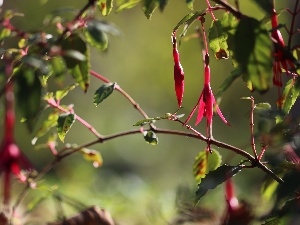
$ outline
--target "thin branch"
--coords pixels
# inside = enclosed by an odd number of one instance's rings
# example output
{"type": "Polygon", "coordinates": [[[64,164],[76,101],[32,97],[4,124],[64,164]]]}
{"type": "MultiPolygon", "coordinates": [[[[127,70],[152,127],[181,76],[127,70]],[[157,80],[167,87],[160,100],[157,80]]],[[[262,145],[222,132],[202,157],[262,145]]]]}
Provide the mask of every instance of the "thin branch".
{"type": "Polygon", "coordinates": [[[236,18],[241,19],[241,17],[244,15],[232,6],[228,4],[228,3],[221,0],[212,0],[218,4],[220,4],[222,6],[228,11],[233,14],[236,18]]]}
{"type": "Polygon", "coordinates": [[[291,49],[291,45],[293,33],[295,22],[297,14],[298,4],[299,4],[299,0],[297,0],[295,1],[294,12],[292,14],[292,18],[291,25],[289,31],[288,45],[288,49],[291,49]]]}
{"type": "Polygon", "coordinates": [[[251,140],[251,144],[252,150],[256,160],[258,160],[256,148],[255,144],[254,127],[254,113],[255,105],[253,96],[250,97],[251,103],[251,107],[250,122],[250,126],[251,140]]]}

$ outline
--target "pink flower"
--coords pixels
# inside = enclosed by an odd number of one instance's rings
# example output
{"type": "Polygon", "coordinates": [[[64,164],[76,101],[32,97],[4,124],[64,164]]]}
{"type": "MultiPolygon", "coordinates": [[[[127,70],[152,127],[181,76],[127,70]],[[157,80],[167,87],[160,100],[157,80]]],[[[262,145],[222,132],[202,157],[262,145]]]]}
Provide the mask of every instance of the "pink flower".
{"type": "Polygon", "coordinates": [[[175,89],[178,105],[178,107],[181,107],[183,97],[184,89],[184,72],[180,62],[179,54],[177,48],[177,44],[175,34],[174,32],[172,36],[173,50],[174,68],[174,73],[175,89]]]}
{"type": "Polygon", "coordinates": [[[273,12],[271,17],[272,29],[271,35],[275,42],[276,42],[273,55],[274,56],[273,73],[273,84],[278,87],[279,98],[278,103],[279,107],[281,107],[282,103],[282,97],[280,91],[281,86],[282,88],[282,78],[281,76],[282,72],[282,68],[284,69],[287,75],[289,74],[291,69],[295,69],[293,62],[286,57],[284,51],[283,51],[285,48],[285,44],[282,36],[280,31],[278,29],[278,25],[279,27],[278,21],[277,14],[275,9],[273,9],[273,12]]]}
{"type": "MultiPolygon", "coordinates": [[[[208,64],[209,63],[205,63],[204,70],[204,87],[201,93],[197,103],[190,114],[189,115],[185,122],[185,124],[189,121],[195,112],[198,107],[198,111],[196,120],[195,125],[198,125],[204,116],[206,117],[207,123],[207,130],[208,132],[211,126],[212,126],[213,118],[214,106],[216,110],[216,111],[225,124],[229,125],[229,124],[223,115],[217,104],[210,85],[210,68],[208,64]]],[[[208,57],[207,53],[205,57],[208,57]]]]}

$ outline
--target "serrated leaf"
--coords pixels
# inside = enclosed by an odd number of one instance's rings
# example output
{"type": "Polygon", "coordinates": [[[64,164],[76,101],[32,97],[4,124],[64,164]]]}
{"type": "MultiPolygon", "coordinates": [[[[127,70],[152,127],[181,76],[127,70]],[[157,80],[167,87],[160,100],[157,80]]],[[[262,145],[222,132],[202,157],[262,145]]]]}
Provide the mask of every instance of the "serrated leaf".
{"type": "Polygon", "coordinates": [[[268,15],[271,15],[272,14],[274,5],[273,4],[273,0],[253,0],[256,4],[262,8],[268,15]]]}
{"type": "Polygon", "coordinates": [[[99,87],[96,91],[94,95],[94,104],[97,106],[104,100],[113,93],[113,92],[115,88],[116,83],[105,83],[107,84],[103,84],[100,88],[99,87]]]}
{"type": "Polygon", "coordinates": [[[231,85],[237,78],[241,77],[242,73],[242,70],[238,67],[236,68],[232,71],[231,72],[229,76],[224,80],[221,86],[220,86],[216,95],[216,98],[218,98],[222,96],[222,95],[231,85]]]}
{"type": "Polygon", "coordinates": [[[87,23],[87,28],[85,34],[85,35],[87,42],[93,46],[97,47],[100,51],[104,51],[108,46],[108,37],[106,33],[104,32],[102,26],[103,28],[102,22],[98,20],[92,20],[87,23]]]}
{"type": "Polygon", "coordinates": [[[143,133],[145,141],[149,144],[153,145],[157,145],[158,143],[158,139],[156,135],[153,131],[144,131],[143,133]]]}
{"type": "Polygon", "coordinates": [[[218,59],[224,58],[228,58],[229,54],[227,41],[228,35],[228,33],[223,30],[222,22],[219,20],[214,20],[209,30],[209,36],[208,34],[209,41],[209,45],[212,50],[215,54],[215,57],[218,59]],[[221,51],[222,53],[222,57],[218,56],[218,52],[219,54],[221,51]],[[223,56],[223,55],[225,55],[227,56],[223,56]]]}
{"type": "Polygon", "coordinates": [[[40,80],[36,72],[29,68],[22,66],[15,75],[17,86],[17,91],[16,95],[17,99],[17,106],[19,107],[21,114],[25,119],[27,125],[30,130],[32,130],[34,125],[36,122],[35,120],[37,116],[41,109],[41,102],[42,88],[40,80]]]}
{"type": "Polygon", "coordinates": [[[212,171],[219,167],[221,163],[221,158],[222,158],[218,151],[214,149],[210,149],[212,150],[212,153],[211,153],[206,150],[199,152],[198,156],[195,159],[195,161],[193,165],[193,170],[194,176],[197,182],[199,183],[202,177],[203,178],[204,178],[208,172],[212,171]]]}
{"type": "Polygon", "coordinates": [[[289,80],[284,88],[283,95],[283,100],[282,111],[286,114],[288,114],[295,103],[300,94],[300,83],[299,78],[296,78],[296,82],[293,78],[289,80]]]}
{"type": "Polygon", "coordinates": [[[134,7],[139,3],[142,1],[140,0],[130,0],[126,2],[122,4],[121,4],[116,8],[116,12],[120,12],[125,9],[130,9],[134,7]]]}
{"type": "Polygon", "coordinates": [[[239,23],[234,37],[235,43],[234,54],[237,61],[242,70],[245,75],[245,80],[251,82],[255,90],[256,90],[262,93],[268,90],[271,76],[272,76],[272,42],[269,35],[268,31],[264,28],[258,20],[250,17],[245,16],[241,18],[239,23]]]}
{"type": "Polygon", "coordinates": [[[194,0],[186,0],[187,7],[191,10],[193,10],[194,6],[193,8],[194,2],[194,0]]]}
{"type": "Polygon", "coordinates": [[[69,114],[61,114],[58,119],[57,122],[57,133],[59,138],[63,143],[65,138],[65,137],[67,133],[68,132],[75,121],[75,115],[71,113],[67,113],[69,114]]]}
{"type": "Polygon", "coordinates": [[[235,175],[239,172],[241,171],[242,167],[241,165],[235,166],[231,166],[224,164],[216,169],[216,170],[210,172],[203,178],[201,182],[198,186],[198,188],[196,192],[196,198],[195,202],[197,205],[197,203],[203,195],[205,195],[208,190],[213,189],[219,185],[220,184],[224,182],[229,178],[235,175]]]}
{"type": "Polygon", "coordinates": [[[97,2],[98,7],[100,11],[103,14],[101,15],[107,16],[111,11],[113,7],[113,0],[101,0],[97,2]]]}
{"type": "Polygon", "coordinates": [[[93,166],[96,168],[100,167],[101,165],[102,167],[103,161],[101,154],[97,151],[92,149],[83,148],[79,151],[83,154],[83,156],[87,161],[91,161],[93,162],[93,166]]]}
{"type": "Polygon", "coordinates": [[[59,117],[59,111],[57,110],[53,110],[48,116],[46,120],[45,120],[40,128],[36,133],[34,139],[32,140],[32,144],[34,145],[36,141],[39,137],[41,137],[47,133],[51,128],[56,126],[57,125],[57,121],[59,117]]]}
{"type": "Polygon", "coordinates": [[[78,85],[76,84],[68,86],[62,90],[59,90],[55,92],[55,97],[57,101],[58,99],[58,101],[65,97],[69,92],[70,91],[71,91],[78,85]]]}

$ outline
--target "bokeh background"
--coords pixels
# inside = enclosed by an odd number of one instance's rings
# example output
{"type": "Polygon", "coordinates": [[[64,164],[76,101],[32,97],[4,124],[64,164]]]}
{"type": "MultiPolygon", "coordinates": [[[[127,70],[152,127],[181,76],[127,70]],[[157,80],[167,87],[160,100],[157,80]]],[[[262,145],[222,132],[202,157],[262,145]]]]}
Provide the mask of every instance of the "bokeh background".
{"type": "MultiPolygon", "coordinates": [[[[194,192],[197,186],[192,173],[192,166],[197,153],[205,149],[206,144],[197,140],[180,136],[158,135],[159,144],[155,146],[145,143],[142,135],[133,135],[112,140],[92,147],[101,152],[104,162],[102,168],[94,168],[91,163],[84,160],[80,154],[69,157],[56,166],[43,180],[39,189],[32,191],[25,199],[23,208],[24,212],[34,196],[47,196],[50,187],[67,196],[88,205],[96,205],[108,209],[119,224],[168,224],[176,215],[175,199],[178,188],[184,186],[194,192]]],[[[177,108],[173,82],[173,66],[171,36],[172,28],[190,11],[183,0],[170,1],[164,12],[156,11],[150,21],[144,16],[140,5],[132,9],[117,13],[113,12],[105,18],[98,13],[98,17],[113,23],[122,33],[118,36],[110,36],[108,50],[104,53],[92,48],[92,69],[118,84],[136,100],[151,118],[174,112],[177,108]]],[[[111,134],[122,131],[134,129],[133,124],[143,118],[125,98],[116,91],[96,108],[93,103],[93,94],[103,83],[92,76],[89,91],[85,94],[78,87],[62,100],[64,104],[74,104],[75,112],[89,122],[102,134],[111,134]]],[[[249,92],[242,80],[237,80],[224,95],[219,106],[232,127],[227,126],[216,116],[214,120],[213,134],[216,139],[250,151],[250,131],[249,122],[250,102],[239,98],[254,95],[256,102],[267,101],[274,103],[277,97],[277,89],[272,89],[264,95],[249,92]]],[[[188,114],[194,106],[202,89],[203,77],[202,55],[198,39],[191,39],[180,46],[179,50],[186,79],[182,113],[188,114]]],[[[4,1],[4,8],[11,9],[24,13],[24,17],[17,17],[13,20],[15,25],[21,29],[31,31],[39,30],[46,15],[61,7],[81,8],[86,2],[77,0],[70,1],[64,0],[57,1],[37,0],[26,1],[22,0],[4,1]]],[[[237,195],[241,198],[248,200],[254,205],[263,205],[257,197],[260,187],[256,184],[264,175],[261,171],[255,169],[243,171],[235,179],[237,195]]],[[[52,158],[49,150],[42,149],[38,150],[30,144],[34,134],[28,132],[24,124],[19,123],[16,132],[17,140],[20,146],[34,163],[37,170],[41,170],[52,158]]],[[[211,53],[212,87],[214,94],[233,68],[230,61],[214,59],[211,53]]],[[[41,220],[48,221],[56,219],[55,201],[49,196],[27,219],[38,225],[41,220]]],[[[199,205],[212,209],[216,214],[221,214],[225,204],[224,187],[220,185],[201,200],[199,205]]],[[[79,122],[75,122],[64,142],[80,144],[93,140],[94,136],[79,122]]],[[[266,15],[251,1],[240,1],[240,10],[248,15],[261,19],[266,15]]],[[[223,162],[235,164],[242,159],[224,149],[217,149],[222,154],[223,162]]],[[[170,121],[158,121],[156,125],[163,128],[185,130],[181,125],[170,121]]],[[[205,9],[204,1],[195,1],[195,9],[205,9]]],[[[289,19],[287,12],[282,14],[279,20],[283,22],[289,19]]],[[[197,128],[205,134],[204,120],[197,128]]],[[[278,1],[277,8],[282,9],[286,1],[278,1]]],[[[17,194],[20,184],[15,183],[13,188],[17,194]]],[[[208,14],[206,25],[210,26],[211,20],[208,14]]],[[[67,214],[74,212],[66,205],[67,214]]],[[[196,26],[192,26],[188,34],[193,33],[196,26]]],[[[72,79],[66,79],[65,83],[72,84],[72,79]]],[[[216,15],[219,19],[223,12],[217,12],[216,15]]],[[[265,210],[261,206],[256,210],[265,210]]],[[[37,122],[37,129],[42,119],[37,122]]],[[[40,117],[45,119],[45,113],[40,117]]]]}

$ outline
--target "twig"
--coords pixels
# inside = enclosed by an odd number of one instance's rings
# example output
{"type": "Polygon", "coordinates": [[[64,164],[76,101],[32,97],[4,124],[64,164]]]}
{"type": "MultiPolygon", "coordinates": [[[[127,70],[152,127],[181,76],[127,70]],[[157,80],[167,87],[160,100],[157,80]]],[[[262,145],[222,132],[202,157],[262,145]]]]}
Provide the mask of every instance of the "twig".
{"type": "Polygon", "coordinates": [[[295,1],[294,12],[292,14],[292,18],[291,25],[289,31],[288,45],[288,49],[291,49],[291,45],[293,33],[295,22],[296,17],[298,13],[297,11],[299,2],[299,0],[297,0],[295,1]]]}
{"type": "Polygon", "coordinates": [[[241,19],[241,17],[244,15],[232,6],[225,2],[221,0],[212,0],[218,4],[222,5],[225,9],[233,14],[236,18],[241,19]]]}
{"type": "Polygon", "coordinates": [[[251,103],[251,108],[250,121],[250,125],[251,141],[251,145],[254,156],[256,160],[258,160],[256,148],[255,144],[254,127],[254,111],[255,107],[254,98],[253,96],[250,97],[251,103]]]}

